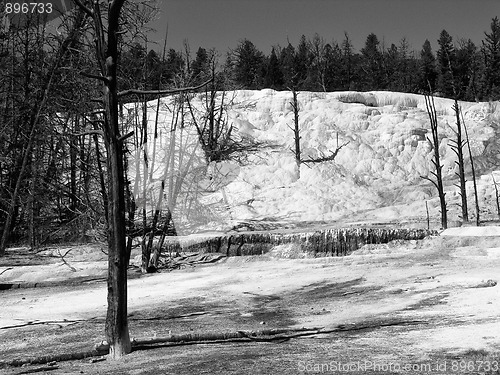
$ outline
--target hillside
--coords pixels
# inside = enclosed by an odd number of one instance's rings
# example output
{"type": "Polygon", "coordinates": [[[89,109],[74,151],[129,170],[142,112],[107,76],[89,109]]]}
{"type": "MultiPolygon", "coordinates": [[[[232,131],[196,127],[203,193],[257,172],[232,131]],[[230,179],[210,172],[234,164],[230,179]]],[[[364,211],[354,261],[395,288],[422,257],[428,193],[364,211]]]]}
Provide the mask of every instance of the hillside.
{"type": "MultiPolygon", "coordinates": [[[[230,162],[214,163],[207,168],[193,128],[188,117],[172,132],[170,127],[179,120],[178,104],[167,98],[163,99],[158,115],[159,137],[154,149],[152,135],[157,105],[156,100],[149,103],[148,119],[150,123],[148,153],[150,161],[156,158],[156,164],[150,163],[146,175],[152,173],[145,186],[143,155],[136,151],[130,162],[130,172],[139,204],[144,202],[141,187],[148,186],[147,202],[156,203],[161,179],[166,180],[163,205],[175,206],[174,215],[182,234],[208,229],[227,230],[242,222],[259,227],[258,223],[267,223],[269,227],[280,225],[293,226],[306,222],[349,223],[396,223],[424,225],[426,214],[425,201],[427,200],[434,227],[439,227],[439,204],[434,186],[420,177],[429,175],[433,150],[425,137],[430,128],[424,97],[420,95],[385,92],[339,92],[325,93],[299,92],[298,97],[300,109],[301,145],[305,158],[326,155],[340,144],[349,142],[332,162],[302,165],[298,180],[292,150],[293,145],[291,93],[266,89],[258,91],[242,90],[229,93],[230,103],[226,101],[229,124],[235,127],[239,137],[268,142],[276,146],[248,156],[243,166],[230,162]],[[174,158],[169,160],[169,153],[175,143],[174,158]]],[[[495,191],[491,175],[497,168],[496,180],[500,182],[500,143],[499,139],[500,107],[499,103],[480,103],[460,102],[470,138],[474,160],[479,169],[479,197],[483,218],[491,220],[496,217],[495,191]]],[[[441,137],[440,149],[445,177],[450,220],[458,220],[459,198],[456,182],[455,156],[449,145],[449,140],[454,137],[455,119],[451,99],[435,98],[441,137]]],[[[471,216],[473,212],[472,182],[467,182],[471,216]]],[[[199,97],[192,100],[194,106],[200,108],[202,102],[199,97]]],[[[469,167],[466,175],[471,180],[469,167]]]]}

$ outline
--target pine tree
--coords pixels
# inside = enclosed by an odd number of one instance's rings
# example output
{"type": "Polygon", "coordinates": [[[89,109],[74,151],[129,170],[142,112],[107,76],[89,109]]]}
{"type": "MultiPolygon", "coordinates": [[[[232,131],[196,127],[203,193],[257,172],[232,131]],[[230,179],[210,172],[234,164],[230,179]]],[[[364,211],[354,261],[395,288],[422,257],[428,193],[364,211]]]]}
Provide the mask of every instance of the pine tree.
{"type": "Polygon", "coordinates": [[[399,83],[400,91],[405,92],[416,92],[418,84],[418,63],[416,58],[414,52],[410,50],[412,48],[405,37],[400,40],[399,46],[397,47],[398,53],[397,75],[397,79],[399,83]]]}
{"type": "Polygon", "coordinates": [[[234,60],[233,68],[234,78],[236,83],[248,89],[260,89],[263,81],[264,63],[264,56],[262,52],[258,50],[250,40],[246,39],[241,41],[233,53],[234,60]]]}
{"type": "Polygon", "coordinates": [[[285,87],[293,87],[295,83],[295,78],[297,74],[295,64],[295,48],[288,42],[288,46],[284,48],[280,51],[280,56],[279,58],[284,80],[285,87]]]}
{"type": "Polygon", "coordinates": [[[400,68],[400,55],[398,49],[395,44],[391,44],[391,46],[384,54],[384,63],[385,79],[387,82],[387,88],[392,91],[404,91],[402,79],[399,68],[400,68]]]}
{"type": "Polygon", "coordinates": [[[145,68],[144,63],[147,55],[147,51],[145,47],[139,43],[135,42],[130,46],[128,50],[122,52],[120,58],[120,62],[119,81],[123,88],[126,89],[133,87],[135,83],[144,81],[143,73],[145,68]]]}
{"type": "Polygon", "coordinates": [[[283,74],[281,70],[280,64],[274,47],[273,47],[270,55],[268,60],[265,79],[265,86],[274,89],[279,90],[283,88],[284,80],[283,74]]]}
{"type": "Polygon", "coordinates": [[[185,64],[185,60],[182,54],[171,48],[168,50],[166,59],[165,63],[166,67],[165,77],[167,81],[175,81],[178,76],[182,76],[184,72],[185,64]]]}
{"type": "Polygon", "coordinates": [[[477,48],[473,42],[470,40],[463,40],[459,42],[459,47],[456,51],[456,61],[455,78],[457,94],[460,100],[474,101],[478,96],[478,79],[477,79],[479,68],[477,48]]]}
{"type": "Polygon", "coordinates": [[[377,36],[373,33],[370,33],[367,38],[364,47],[361,51],[362,57],[362,68],[364,73],[363,82],[363,90],[370,90],[383,89],[383,79],[382,54],[380,51],[380,43],[377,36]]]}
{"type": "Polygon", "coordinates": [[[325,57],[325,41],[322,39],[317,32],[309,44],[311,62],[309,68],[309,86],[312,91],[326,91],[325,80],[324,81],[326,67],[328,62],[325,57]]]}
{"type": "Polygon", "coordinates": [[[153,89],[157,90],[160,89],[163,71],[163,68],[161,59],[158,55],[156,51],[150,50],[147,55],[145,61],[146,59],[146,71],[148,74],[147,84],[148,83],[146,87],[149,89],[153,89]]]}
{"type": "Polygon", "coordinates": [[[198,84],[206,81],[210,74],[210,65],[209,56],[205,48],[199,47],[196,53],[195,59],[191,65],[191,75],[193,80],[195,84],[198,84]]]}
{"type": "Polygon", "coordinates": [[[436,88],[437,73],[436,68],[436,60],[432,51],[432,47],[428,39],[424,43],[420,55],[419,80],[418,87],[421,92],[434,92],[436,88]]]}
{"type": "Polygon", "coordinates": [[[342,69],[342,52],[337,42],[333,47],[331,44],[327,43],[324,48],[324,71],[323,82],[324,90],[327,91],[342,90],[343,86],[341,73],[342,69]]]}
{"type": "Polygon", "coordinates": [[[500,98],[500,22],[498,17],[493,18],[490,26],[491,32],[489,33],[485,33],[485,39],[482,43],[482,51],[484,56],[485,68],[484,76],[485,94],[487,98],[491,100],[500,98]]]}
{"type": "Polygon", "coordinates": [[[440,93],[446,97],[454,97],[454,89],[453,85],[454,79],[456,59],[456,54],[452,39],[452,38],[446,30],[443,30],[440,35],[438,42],[440,48],[437,53],[438,72],[437,89],[440,93]]]}
{"type": "Polygon", "coordinates": [[[342,66],[341,70],[342,84],[342,89],[345,90],[356,89],[350,85],[352,85],[354,80],[354,61],[355,59],[354,48],[350,39],[347,33],[345,33],[345,38],[342,43],[341,47],[342,53],[342,66]]]}
{"type": "Polygon", "coordinates": [[[311,55],[309,51],[308,43],[306,37],[302,34],[299,44],[298,44],[294,62],[296,75],[294,84],[300,89],[310,89],[310,84],[309,75],[310,71],[309,69],[311,61],[311,55]]]}

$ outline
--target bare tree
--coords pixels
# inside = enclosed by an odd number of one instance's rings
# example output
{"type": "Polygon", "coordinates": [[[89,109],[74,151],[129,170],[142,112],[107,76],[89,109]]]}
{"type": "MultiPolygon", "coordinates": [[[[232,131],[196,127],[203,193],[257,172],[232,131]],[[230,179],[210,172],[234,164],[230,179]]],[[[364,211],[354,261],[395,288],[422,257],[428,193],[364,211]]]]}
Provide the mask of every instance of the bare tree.
{"type": "Polygon", "coordinates": [[[492,180],[494,185],[495,191],[496,205],[498,218],[500,219],[500,199],[499,190],[494,176],[492,173],[492,180]]]}
{"type": "Polygon", "coordinates": [[[457,158],[455,162],[458,167],[458,173],[456,173],[459,179],[459,185],[457,185],[460,191],[459,193],[461,197],[462,220],[465,222],[469,222],[468,214],[467,195],[466,188],[465,165],[464,158],[463,149],[467,142],[463,139],[462,132],[462,125],[460,117],[460,107],[456,98],[453,107],[456,117],[456,121],[457,129],[453,130],[457,138],[450,140],[451,146],[452,151],[456,154],[457,158]]]}
{"type": "Polygon", "coordinates": [[[213,50],[209,58],[209,72],[207,72],[211,77],[211,82],[206,87],[204,92],[198,93],[196,98],[187,96],[186,99],[191,117],[190,121],[194,126],[198,135],[198,139],[204,153],[207,164],[213,162],[227,161],[230,160],[240,163],[244,163],[248,155],[260,151],[265,148],[273,147],[273,145],[266,142],[262,142],[249,137],[239,138],[235,135],[235,130],[229,119],[228,114],[233,104],[233,99],[226,89],[227,87],[225,72],[218,72],[216,55],[213,50]],[[197,105],[193,105],[193,99],[199,99],[200,103],[197,105]]]}
{"type": "Polygon", "coordinates": [[[335,150],[331,151],[329,155],[322,154],[321,156],[313,158],[303,158],[301,148],[301,131],[299,123],[299,116],[300,110],[298,101],[297,96],[297,92],[295,88],[291,88],[292,94],[293,95],[292,100],[290,103],[294,114],[294,127],[288,127],[294,132],[294,144],[295,148],[291,151],[294,153],[296,166],[296,176],[297,180],[300,179],[300,168],[301,164],[311,164],[322,163],[330,161],[334,161],[338,154],[341,149],[349,144],[349,142],[345,142],[339,146],[338,133],[337,136],[337,144],[335,150]]]}
{"type": "Polygon", "coordinates": [[[470,141],[468,133],[467,128],[464,121],[463,114],[461,113],[462,122],[464,127],[466,138],[466,142],[467,144],[469,157],[471,165],[474,193],[475,197],[476,219],[476,225],[479,226],[480,224],[480,212],[478,194],[476,178],[476,174],[474,162],[472,153],[470,145],[470,141]]]}
{"type": "Polygon", "coordinates": [[[107,155],[108,183],[108,229],[107,233],[108,241],[108,305],[106,323],[106,334],[110,347],[110,357],[115,359],[131,352],[131,344],[129,334],[127,315],[127,255],[125,225],[125,190],[123,152],[123,139],[119,127],[119,121],[117,79],[118,41],[119,35],[123,32],[120,28],[120,16],[125,0],[110,0],[108,5],[107,18],[102,17],[100,1],[93,2],[88,6],[79,0],[74,1],[92,19],[95,36],[95,43],[96,55],[100,69],[100,74],[92,77],[101,81],[103,90],[102,95],[104,106],[104,118],[102,124],[102,128],[107,155]]]}
{"type": "Polygon", "coordinates": [[[300,167],[302,162],[301,155],[301,144],[300,140],[301,138],[300,134],[299,117],[299,105],[295,88],[291,88],[292,94],[293,95],[292,100],[290,103],[294,114],[294,124],[293,128],[289,126],[289,128],[293,131],[294,135],[294,148],[293,152],[295,157],[296,169],[296,180],[300,179],[300,167]]]}
{"type": "Polygon", "coordinates": [[[448,64],[448,70],[451,80],[454,97],[454,104],[453,109],[455,113],[457,129],[455,132],[456,136],[456,140],[451,140],[451,147],[453,151],[457,156],[457,160],[455,163],[458,165],[459,171],[457,175],[459,178],[459,185],[461,200],[462,218],[464,222],[468,222],[467,192],[466,189],[465,166],[463,151],[463,148],[466,143],[462,137],[462,124],[460,116],[460,107],[458,103],[459,89],[456,82],[454,70],[452,67],[452,59],[450,55],[450,51],[445,50],[448,64]]]}
{"type": "Polygon", "coordinates": [[[431,128],[432,140],[427,139],[434,151],[434,157],[432,162],[436,170],[430,172],[435,178],[435,180],[423,175],[422,178],[429,181],[437,188],[440,201],[441,211],[441,224],[443,229],[447,229],[447,208],[443,183],[442,172],[442,166],[440,162],[439,145],[438,120],[433,95],[425,95],[425,100],[427,112],[429,116],[431,128]]]}

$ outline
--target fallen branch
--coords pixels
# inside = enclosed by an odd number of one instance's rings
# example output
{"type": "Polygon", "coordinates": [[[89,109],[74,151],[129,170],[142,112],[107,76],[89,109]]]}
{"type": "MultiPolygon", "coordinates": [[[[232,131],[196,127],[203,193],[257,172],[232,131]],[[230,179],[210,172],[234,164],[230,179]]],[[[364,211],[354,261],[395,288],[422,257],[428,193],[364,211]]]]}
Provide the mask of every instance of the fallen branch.
{"type": "MultiPolygon", "coordinates": [[[[325,329],[321,327],[301,328],[294,329],[292,328],[272,329],[256,331],[242,331],[222,333],[216,332],[199,334],[195,333],[176,335],[172,335],[165,337],[148,339],[132,340],[132,350],[141,350],[150,349],[160,346],[171,346],[204,344],[238,342],[248,342],[261,341],[266,342],[275,341],[282,342],[294,338],[344,332],[359,331],[384,327],[424,324],[428,322],[416,320],[390,320],[392,321],[370,322],[358,324],[339,325],[330,329],[325,329]]],[[[18,367],[29,364],[44,364],[52,362],[57,362],[82,359],[92,357],[99,357],[108,354],[109,350],[109,345],[105,342],[95,345],[93,350],[81,352],[33,357],[8,361],[0,361],[0,368],[5,367],[18,367]]]]}
{"type": "MultiPolygon", "coordinates": [[[[331,329],[317,328],[318,327],[292,329],[288,328],[263,330],[259,331],[242,331],[223,333],[213,333],[172,335],[165,337],[160,337],[152,339],[132,340],[132,348],[158,344],[177,345],[231,341],[264,341],[287,340],[291,338],[351,331],[359,331],[369,329],[375,329],[383,327],[406,325],[426,324],[425,321],[412,320],[408,321],[394,320],[386,322],[371,322],[359,324],[339,325],[331,329]]],[[[95,348],[102,350],[109,348],[108,343],[102,343],[95,348]]]]}
{"type": "Polygon", "coordinates": [[[349,144],[349,142],[347,142],[337,147],[335,151],[331,151],[331,155],[326,155],[322,154],[322,157],[308,159],[304,159],[300,162],[304,164],[311,163],[321,163],[335,160],[336,156],[337,157],[338,153],[341,149],[349,144]]]}
{"type": "Polygon", "coordinates": [[[97,357],[102,356],[108,354],[108,350],[104,351],[99,351],[98,349],[88,350],[90,351],[67,353],[34,357],[30,357],[21,359],[17,359],[9,361],[0,361],[0,368],[5,367],[20,367],[24,365],[47,364],[45,363],[86,359],[84,358],[97,357]]]}
{"type": "Polygon", "coordinates": [[[27,370],[25,371],[20,372],[16,375],[27,374],[42,372],[55,370],[60,368],[58,366],[49,364],[48,366],[45,366],[27,370]]]}
{"type": "MultiPolygon", "coordinates": [[[[271,341],[279,335],[292,332],[294,333],[301,332],[312,332],[316,333],[322,329],[314,327],[315,328],[304,328],[292,329],[288,328],[280,329],[274,329],[255,331],[242,331],[222,333],[217,332],[201,333],[202,334],[192,333],[177,335],[172,335],[165,337],[161,337],[149,339],[132,340],[132,346],[143,346],[166,343],[171,344],[200,343],[219,341],[225,341],[237,339],[245,339],[242,341],[271,341]]],[[[106,343],[104,343],[97,347],[99,350],[110,347],[106,343]]],[[[278,339],[282,339],[281,335],[278,339]]]]}
{"type": "Polygon", "coordinates": [[[71,271],[76,272],[77,272],[76,268],[72,267],[64,258],[68,253],[74,249],[75,248],[70,248],[63,256],[58,248],[58,254],[61,259],[65,265],[67,265],[70,269],[71,271]]]}

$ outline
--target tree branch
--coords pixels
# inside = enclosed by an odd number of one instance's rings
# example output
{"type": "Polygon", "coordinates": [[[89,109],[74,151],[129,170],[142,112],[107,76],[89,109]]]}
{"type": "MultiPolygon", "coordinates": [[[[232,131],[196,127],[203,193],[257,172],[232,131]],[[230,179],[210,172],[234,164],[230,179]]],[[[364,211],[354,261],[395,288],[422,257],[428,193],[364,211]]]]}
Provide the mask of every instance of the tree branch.
{"type": "Polygon", "coordinates": [[[436,182],[428,177],[424,176],[420,176],[421,178],[430,182],[437,188],[438,188],[438,186],[436,182]]]}
{"type": "Polygon", "coordinates": [[[106,84],[110,83],[109,82],[109,79],[103,76],[93,74],[84,72],[85,71],[80,71],[79,74],[88,78],[91,78],[96,79],[102,81],[106,84]]]}
{"type": "Polygon", "coordinates": [[[94,12],[86,6],[79,0],[73,0],[77,6],[85,12],[89,17],[93,18],[94,14],[94,12]]]}
{"type": "Polygon", "coordinates": [[[100,130],[88,130],[83,132],[77,133],[70,133],[69,135],[76,137],[84,136],[87,135],[96,134],[102,136],[105,134],[100,130]]]}
{"type": "Polygon", "coordinates": [[[118,139],[119,142],[122,142],[128,138],[134,135],[134,131],[130,131],[130,132],[124,135],[123,135],[120,137],[118,139]]]}
{"type": "Polygon", "coordinates": [[[349,144],[349,142],[346,142],[340,146],[328,156],[324,156],[319,158],[307,159],[302,160],[301,163],[320,163],[329,161],[333,161],[336,157],[339,151],[345,146],[349,144]]]}
{"type": "Polygon", "coordinates": [[[213,81],[213,77],[211,79],[197,86],[181,88],[176,89],[164,90],[145,90],[131,89],[122,91],[117,94],[119,98],[129,95],[133,94],[144,95],[163,95],[176,94],[184,92],[194,91],[200,89],[208,84],[213,81]]]}

